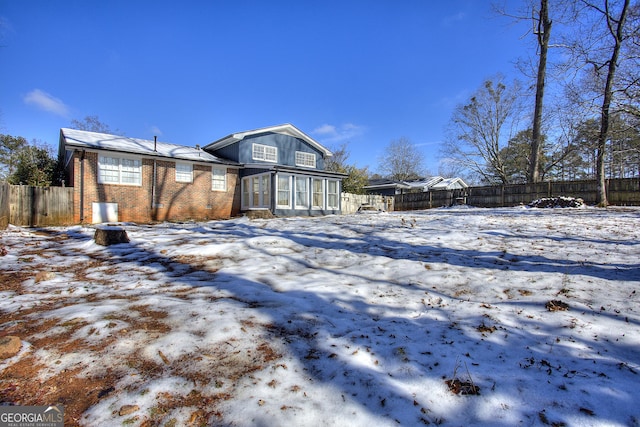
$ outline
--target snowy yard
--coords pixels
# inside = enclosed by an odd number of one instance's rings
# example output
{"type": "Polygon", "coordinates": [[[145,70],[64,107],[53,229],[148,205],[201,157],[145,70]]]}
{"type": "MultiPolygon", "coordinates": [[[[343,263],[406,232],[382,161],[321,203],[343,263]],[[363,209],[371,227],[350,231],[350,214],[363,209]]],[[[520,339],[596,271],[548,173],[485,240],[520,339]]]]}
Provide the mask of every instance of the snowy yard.
{"type": "Polygon", "coordinates": [[[423,425],[467,426],[562,425],[640,426],[640,209],[484,209],[462,208],[380,214],[258,220],[239,219],[204,223],[145,225],[124,224],[131,243],[104,247],[92,242],[94,229],[81,226],[35,230],[12,227],[0,233],[0,336],[19,336],[23,341],[19,354],[0,362],[0,402],[31,405],[65,404],[66,425],[380,426],[423,425]]]}

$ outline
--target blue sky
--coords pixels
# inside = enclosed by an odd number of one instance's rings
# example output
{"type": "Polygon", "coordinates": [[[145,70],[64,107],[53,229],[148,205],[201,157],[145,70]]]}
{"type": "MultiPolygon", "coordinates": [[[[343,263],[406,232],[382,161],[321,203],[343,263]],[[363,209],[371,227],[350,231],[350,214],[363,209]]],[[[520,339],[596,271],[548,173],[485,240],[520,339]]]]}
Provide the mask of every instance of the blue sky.
{"type": "Polygon", "coordinates": [[[525,24],[516,25],[492,12],[490,0],[322,1],[64,1],[0,0],[0,132],[57,145],[59,128],[70,126],[70,120],[96,114],[102,122],[126,135],[186,145],[205,144],[231,133],[290,122],[329,148],[346,141],[351,154],[348,162],[377,171],[379,158],[389,141],[405,136],[424,153],[428,168],[436,174],[440,142],[454,106],[467,100],[485,79],[499,73],[517,76],[513,63],[532,47],[525,24]]]}

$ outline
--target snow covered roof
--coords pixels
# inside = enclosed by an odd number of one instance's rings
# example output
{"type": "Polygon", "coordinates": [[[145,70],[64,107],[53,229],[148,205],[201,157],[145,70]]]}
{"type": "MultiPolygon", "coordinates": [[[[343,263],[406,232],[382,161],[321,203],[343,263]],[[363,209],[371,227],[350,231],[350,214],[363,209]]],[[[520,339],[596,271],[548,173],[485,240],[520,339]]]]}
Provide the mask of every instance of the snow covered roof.
{"type": "Polygon", "coordinates": [[[363,188],[367,189],[376,189],[395,188],[408,189],[411,187],[406,184],[402,182],[382,178],[384,179],[372,179],[368,181],[368,185],[363,188]]]}
{"type": "Polygon", "coordinates": [[[245,131],[232,134],[206,145],[204,148],[210,150],[217,150],[242,140],[249,136],[266,133],[277,133],[286,135],[301,139],[320,151],[326,157],[333,156],[332,152],[322,145],[291,124],[283,124],[280,125],[245,131]]]}
{"type": "Polygon", "coordinates": [[[439,182],[431,187],[431,189],[435,190],[452,189],[456,189],[467,188],[468,186],[461,178],[457,177],[451,178],[443,179],[439,182]]]}
{"type": "Polygon", "coordinates": [[[73,147],[122,152],[152,156],[165,157],[184,160],[218,163],[230,163],[219,158],[198,148],[167,143],[115,135],[71,129],[67,128],[62,128],[60,137],[62,142],[67,146],[73,147]]]}
{"type": "Polygon", "coordinates": [[[444,178],[440,176],[433,176],[435,177],[421,178],[415,180],[407,181],[402,182],[407,185],[413,189],[421,189],[425,191],[429,190],[431,188],[435,185],[443,180],[444,178]]]}
{"type": "Polygon", "coordinates": [[[444,178],[440,176],[433,176],[435,177],[421,178],[415,180],[405,181],[398,181],[387,179],[373,179],[363,188],[370,190],[375,190],[391,188],[399,189],[423,191],[436,190],[441,190],[467,188],[468,186],[462,179],[457,177],[453,178],[444,178]]]}

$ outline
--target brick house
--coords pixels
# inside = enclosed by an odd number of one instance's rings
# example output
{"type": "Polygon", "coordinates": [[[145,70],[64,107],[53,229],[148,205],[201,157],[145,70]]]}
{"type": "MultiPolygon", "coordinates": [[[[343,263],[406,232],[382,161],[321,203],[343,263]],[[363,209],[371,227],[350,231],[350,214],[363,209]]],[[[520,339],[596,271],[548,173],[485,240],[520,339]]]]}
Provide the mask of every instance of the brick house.
{"type": "Polygon", "coordinates": [[[106,134],[63,128],[60,132],[60,151],[65,160],[66,184],[74,188],[74,221],[93,223],[123,221],[140,222],[219,219],[232,217],[249,210],[268,210],[277,215],[320,215],[340,212],[340,188],[343,175],[324,171],[324,160],[332,153],[293,126],[288,124],[234,134],[200,148],[106,134]]]}

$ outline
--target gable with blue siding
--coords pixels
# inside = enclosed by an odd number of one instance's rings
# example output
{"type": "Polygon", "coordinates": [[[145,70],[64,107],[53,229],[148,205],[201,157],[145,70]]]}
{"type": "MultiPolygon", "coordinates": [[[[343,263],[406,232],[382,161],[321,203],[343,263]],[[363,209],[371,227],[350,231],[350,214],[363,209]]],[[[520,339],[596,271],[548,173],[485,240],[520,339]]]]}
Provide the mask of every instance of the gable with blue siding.
{"type": "Polygon", "coordinates": [[[323,153],[311,146],[303,140],[287,135],[272,133],[266,133],[248,137],[238,143],[238,162],[243,164],[252,163],[264,163],[271,164],[275,163],[253,158],[253,150],[254,144],[258,144],[270,147],[275,147],[277,150],[277,159],[276,164],[286,166],[296,166],[295,152],[303,152],[313,154],[316,162],[315,169],[324,170],[325,164],[323,153]]]}
{"type": "Polygon", "coordinates": [[[282,125],[235,133],[206,145],[204,150],[218,157],[239,163],[243,166],[240,172],[241,182],[241,211],[260,210],[269,210],[278,216],[339,214],[341,210],[339,193],[341,188],[341,180],[347,175],[325,170],[327,158],[333,155],[329,150],[291,124],[282,125]]]}

